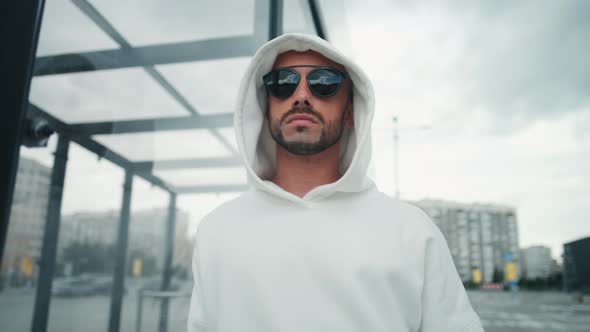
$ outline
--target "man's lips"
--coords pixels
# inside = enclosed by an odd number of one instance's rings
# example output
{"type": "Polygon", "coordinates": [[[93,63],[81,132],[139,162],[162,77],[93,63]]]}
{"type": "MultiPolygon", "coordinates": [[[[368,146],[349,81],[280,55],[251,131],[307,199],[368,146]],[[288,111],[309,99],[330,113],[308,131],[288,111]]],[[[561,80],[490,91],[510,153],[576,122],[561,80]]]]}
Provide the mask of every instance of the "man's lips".
{"type": "Polygon", "coordinates": [[[304,124],[308,122],[317,123],[317,119],[313,116],[308,114],[296,114],[287,118],[286,124],[294,123],[299,124],[304,124]]]}

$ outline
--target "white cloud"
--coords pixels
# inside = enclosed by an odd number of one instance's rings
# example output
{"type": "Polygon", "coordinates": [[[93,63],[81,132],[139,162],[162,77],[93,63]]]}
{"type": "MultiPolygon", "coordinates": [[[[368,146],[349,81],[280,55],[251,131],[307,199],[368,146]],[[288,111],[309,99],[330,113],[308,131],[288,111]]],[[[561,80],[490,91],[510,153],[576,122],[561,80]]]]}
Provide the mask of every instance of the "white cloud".
{"type": "MultiPolygon", "coordinates": [[[[429,197],[471,202],[476,201],[514,205],[518,210],[522,245],[544,243],[552,247],[555,255],[561,254],[563,242],[590,234],[588,223],[590,213],[584,212],[590,197],[590,160],[586,157],[590,152],[590,99],[587,93],[589,67],[584,64],[590,53],[590,45],[584,41],[590,33],[590,25],[580,14],[588,4],[582,1],[550,2],[521,2],[517,4],[474,2],[453,8],[450,2],[395,3],[375,1],[348,2],[347,20],[350,44],[356,61],[367,71],[375,86],[377,102],[375,123],[390,123],[394,114],[400,118],[400,178],[402,195],[410,199],[429,197]],[[416,130],[417,125],[431,125],[431,130],[416,130]]],[[[391,125],[374,130],[374,153],[378,185],[387,193],[394,194],[393,145],[391,125]]]]}

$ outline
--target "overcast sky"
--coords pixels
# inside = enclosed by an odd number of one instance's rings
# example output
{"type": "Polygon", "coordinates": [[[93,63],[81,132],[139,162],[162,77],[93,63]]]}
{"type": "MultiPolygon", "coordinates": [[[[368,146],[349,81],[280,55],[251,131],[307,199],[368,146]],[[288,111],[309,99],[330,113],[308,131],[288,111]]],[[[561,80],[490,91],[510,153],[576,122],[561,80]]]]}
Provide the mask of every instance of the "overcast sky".
{"type": "Polygon", "coordinates": [[[375,162],[378,182],[384,191],[394,193],[392,133],[386,128],[395,114],[400,118],[400,171],[402,196],[410,199],[437,198],[468,202],[486,202],[512,205],[517,208],[521,246],[544,244],[552,247],[554,255],[561,254],[563,242],[590,235],[590,95],[587,90],[590,85],[590,45],[587,41],[590,37],[590,1],[536,1],[452,2],[402,2],[373,0],[360,2],[349,1],[346,18],[347,42],[355,58],[373,79],[377,96],[377,110],[375,120],[375,162]],[[431,130],[418,130],[423,125],[431,126],[431,130]]]}
{"type": "MultiPolygon", "coordinates": [[[[402,198],[412,200],[425,198],[510,205],[517,208],[521,246],[540,244],[551,246],[554,256],[561,255],[563,242],[590,235],[590,95],[586,89],[590,84],[590,26],[588,1],[467,1],[463,2],[366,0],[360,1],[320,0],[325,16],[329,39],[364,68],[374,83],[377,99],[374,126],[374,176],[379,187],[388,194],[394,195],[392,117],[398,115],[400,123],[400,186],[402,198]]],[[[41,77],[33,81],[31,100],[57,115],[74,122],[118,118],[159,116],[164,108],[169,116],[185,114],[182,108],[170,101],[154,82],[139,68],[101,72],[41,77]]],[[[175,7],[152,1],[92,2],[134,46],[253,33],[253,1],[226,1],[222,2],[202,1],[182,1],[175,7]]],[[[123,174],[120,169],[74,145],[71,149],[63,211],[119,209],[123,174]]],[[[235,90],[248,58],[239,58],[216,62],[157,66],[158,70],[203,113],[230,111],[233,103],[216,84],[197,85],[208,78],[229,80],[227,90],[235,90]]],[[[118,45],[99,30],[70,2],[48,1],[39,48],[40,55],[114,48],[118,45]]],[[[181,146],[175,150],[163,139],[129,137],[112,143],[137,158],[186,155],[181,146]]],[[[223,201],[236,195],[209,194],[181,197],[178,204],[190,213],[195,224],[206,213],[223,201]]],[[[134,191],[133,210],[166,205],[167,196],[160,190],[138,180],[134,191]]],[[[288,31],[310,31],[310,19],[299,11],[299,2],[285,0],[285,23],[288,31]]],[[[213,146],[204,146],[187,133],[178,140],[195,157],[203,153],[228,154],[213,146]]],[[[23,150],[23,154],[51,163],[50,150],[23,150]]],[[[222,134],[233,142],[231,131],[225,130],[222,134]]],[[[195,174],[182,175],[194,181],[195,174]]]]}

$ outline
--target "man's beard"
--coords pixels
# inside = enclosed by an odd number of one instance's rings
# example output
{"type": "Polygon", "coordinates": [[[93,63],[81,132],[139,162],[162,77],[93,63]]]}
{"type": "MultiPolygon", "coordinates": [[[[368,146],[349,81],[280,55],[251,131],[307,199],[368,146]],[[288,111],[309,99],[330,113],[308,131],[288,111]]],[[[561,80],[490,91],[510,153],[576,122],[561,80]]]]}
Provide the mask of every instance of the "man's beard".
{"type": "MultiPolygon", "coordinates": [[[[302,109],[292,109],[283,115],[279,121],[272,123],[269,122],[269,130],[272,137],[276,143],[291,153],[296,155],[305,156],[317,154],[326,150],[338,142],[342,137],[344,125],[344,112],[342,112],[340,119],[330,121],[326,123],[322,115],[313,110],[308,108],[302,109]],[[309,114],[313,116],[324,125],[319,139],[315,142],[299,142],[297,141],[287,142],[284,138],[281,126],[287,118],[294,114],[309,114]]],[[[307,129],[302,126],[295,129],[299,132],[307,129]]]]}

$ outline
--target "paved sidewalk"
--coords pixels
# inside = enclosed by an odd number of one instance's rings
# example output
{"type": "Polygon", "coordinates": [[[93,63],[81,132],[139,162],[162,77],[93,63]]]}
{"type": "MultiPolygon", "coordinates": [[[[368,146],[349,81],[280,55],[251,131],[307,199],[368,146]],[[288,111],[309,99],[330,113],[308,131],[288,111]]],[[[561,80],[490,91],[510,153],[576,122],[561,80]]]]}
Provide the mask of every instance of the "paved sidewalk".
{"type": "Polygon", "coordinates": [[[573,302],[571,294],[556,292],[529,292],[523,291],[514,293],[498,291],[469,291],[468,293],[474,308],[480,316],[486,332],[552,332],[556,331],[579,332],[590,332],[590,299],[587,295],[585,304],[577,304],[573,302]]]}

